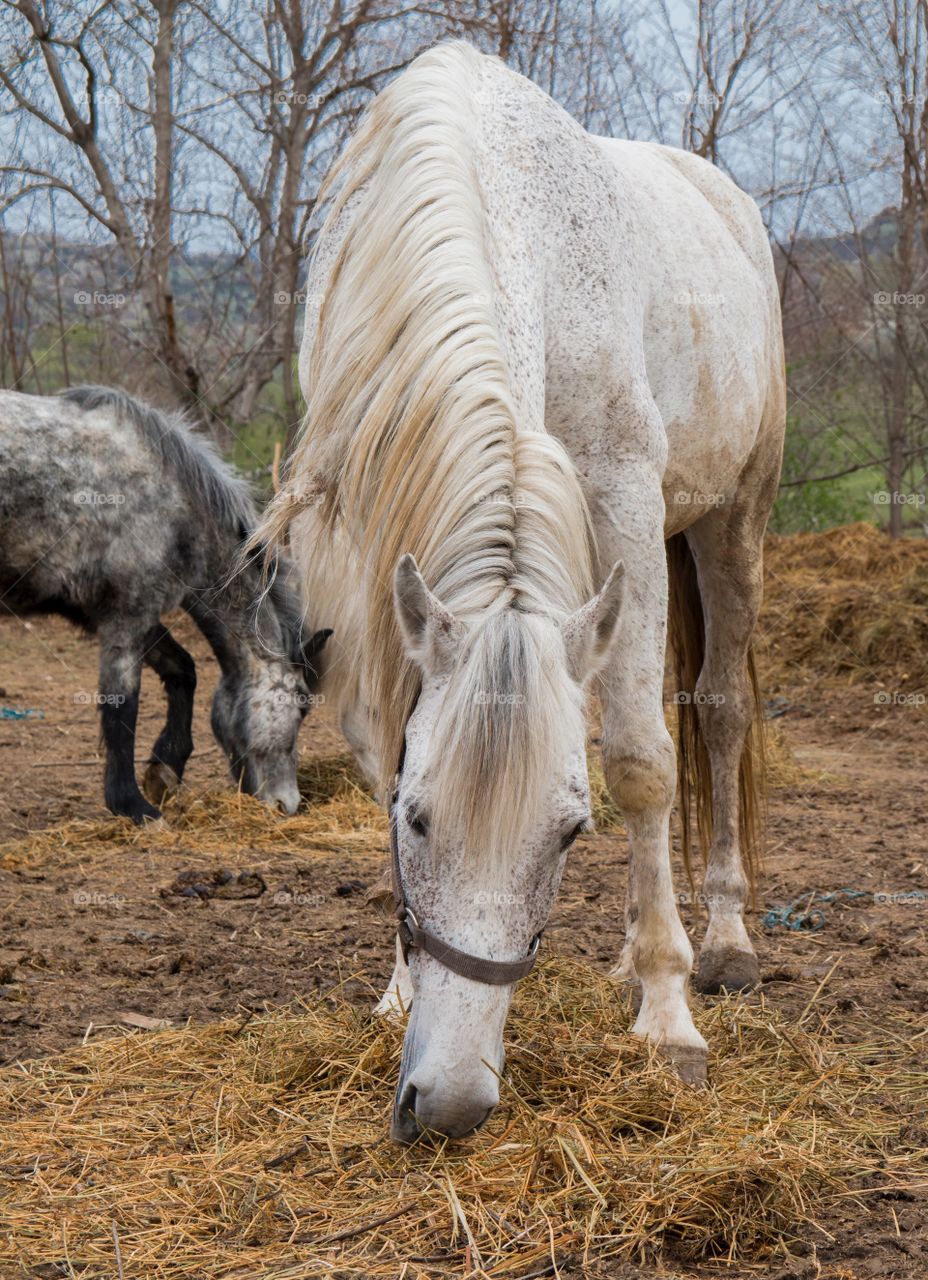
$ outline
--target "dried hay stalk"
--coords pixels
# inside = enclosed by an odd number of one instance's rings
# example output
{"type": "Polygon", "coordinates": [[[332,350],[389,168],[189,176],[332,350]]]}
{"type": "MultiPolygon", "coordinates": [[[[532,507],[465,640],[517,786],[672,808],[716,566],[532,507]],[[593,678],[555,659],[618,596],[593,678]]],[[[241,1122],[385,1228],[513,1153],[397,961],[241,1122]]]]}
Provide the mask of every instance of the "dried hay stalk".
{"type": "Polygon", "coordinates": [[[916,1054],[916,1018],[901,1016],[881,1034],[850,1041],[784,1023],[762,1004],[722,1002],[698,1018],[716,1053],[712,1090],[694,1091],[682,1085],[629,1032],[631,1016],[625,997],[606,979],[579,963],[552,960],[519,989],[510,1028],[509,1078],[500,1107],[483,1133],[455,1145],[400,1150],[386,1139],[386,1122],[400,1054],[401,1027],[376,1022],[338,996],[297,1009],[182,1030],[127,1034],[0,1072],[0,1164],[4,1183],[0,1268],[37,1267],[36,1275],[114,1276],[116,1238],[126,1274],[157,1280],[310,1277],[526,1276],[557,1263],[563,1278],[621,1259],[648,1261],[669,1246],[676,1261],[762,1259],[838,1198],[928,1179],[924,1144],[901,1135],[928,1100],[928,1080],[916,1054]]]}

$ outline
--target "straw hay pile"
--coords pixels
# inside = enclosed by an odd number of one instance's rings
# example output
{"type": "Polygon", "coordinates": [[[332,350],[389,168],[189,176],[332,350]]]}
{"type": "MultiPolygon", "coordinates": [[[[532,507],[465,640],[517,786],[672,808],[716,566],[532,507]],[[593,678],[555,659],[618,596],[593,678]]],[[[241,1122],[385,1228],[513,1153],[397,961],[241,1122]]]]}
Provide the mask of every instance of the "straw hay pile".
{"type": "Polygon", "coordinates": [[[11,868],[53,863],[57,870],[92,859],[96,872],[104,871],[109,861],[123,862],[137,850],[196,855],[226,859],[231,847],[254,855],[257,866],[263,852],[380,852],[385,856],[388,845],[386,816],[367,791],[351,755],[308,759],[301,762],[298,781],[304,803],[294,816],[277,815],[270,822],[267,808],[259,800],[226,787],[197,791],[185,787],[163,804],[163,821],[134,827],[118,817],[95,821],[75,820],[31,834],[27,840],[11,842],[0,851],[0,866],[11,868]]]}
{"type": "Polygon", "coordinates": [[[767,538],[765,549],[765,602],[761,620],[761,648],[765,671],[785,676],[801,671],[859,679],[894,680],[916,686],[928,683],[928,541],[893,540],[870,524],[860,523],[820,533],[767,538]]]}
{"type": "Polygon", "coordinates": [[[401,1027],[379,1024],[337,997],[295,1011],[157,1034],[129,1034],[0,1073],[1,1263],[7,1275],[18,1262],[34,1268],[25,1275],[160,1278],[339,1277],[541,1276],[556,1262],[563,1277],[594,1273],[608,1259],[648,1259],[663,1250],[679,1262],[705,1257],[756,1258],[840,1196],[928,1179],[927,1161],[898,1137],[910,1116],[925,1110],[928,1078],[916,1068],[914,1028],[901,1019],[869,1043],[840,1043],[826,1031],[786,1025],[762,1005],[721,1003],[699,1017],[716,1055],[711,1091],[685,1088],[627,1034],[632,1018],[627,1002],[609,981],[577,963],[549,962],[519,989],[509,1030],[511,1083],[486,1131],[459,1144],[403,1150],[390,1143],[385,1130],[400,1053],[401,1027]]]}

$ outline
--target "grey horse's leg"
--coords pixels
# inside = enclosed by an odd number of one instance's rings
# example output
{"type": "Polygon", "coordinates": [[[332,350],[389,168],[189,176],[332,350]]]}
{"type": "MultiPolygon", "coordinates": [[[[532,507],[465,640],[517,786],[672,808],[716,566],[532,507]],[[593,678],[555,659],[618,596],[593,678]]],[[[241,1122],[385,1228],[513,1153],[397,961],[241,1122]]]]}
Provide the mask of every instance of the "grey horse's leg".
{"type": "Polygon", "coordinates": [[[167,696],[167,716],[165,725],[153,747],[145,774],[144,789],[151,799],[159,803],[178,788],[193,748],[192,724],[196,679],[196,670],[193,658],[160,622],[146,635],[143,661],[159,676],[167,696]]]}
{"type": "Polygon", "coordinates": [[[106,750],[104,790],[106,806],[115,814],[126,816],[139,824],[146,818],[157,818],[161,815],[143,796],[136,781],[134,763],[135,738],[139,699],[142,634],[111,623],[101,629],[99,694],[102,732],[106,750]]]}

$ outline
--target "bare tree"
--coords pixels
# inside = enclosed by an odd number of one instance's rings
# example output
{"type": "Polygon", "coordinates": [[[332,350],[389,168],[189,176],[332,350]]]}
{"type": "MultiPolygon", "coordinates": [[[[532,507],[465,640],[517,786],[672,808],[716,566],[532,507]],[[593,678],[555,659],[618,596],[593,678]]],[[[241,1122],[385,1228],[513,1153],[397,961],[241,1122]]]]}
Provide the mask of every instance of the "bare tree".
{"type": "Polygon", "coordinates": [[[19,55],[14,65],[0,65],[0,81],[32,127],[22,131],[20,153],[0,169],[12,182],[12,190],[3,201],[4,210],[42,190],[71,201],[85,214],[85,221],[111,237],[119,252],[123,275],[140,294],[147,321],[146,338],[152,352],[171,376],[170,394],[199,410],[196,375],[179,350],[170,279],[173,243],[174,109],[172,79],[176,22],[181,0],[158,0],[145,11],[105,4],[91,10],[73,3],[51,7],[32,0],[3,0],[3,8],[20,19],[16,34],[19,55]],[[143,117],[153,136],[147,169],[152,177],[142,192],[125,176],[120,141],[132,128],[125,118],[130,113],[143,117]],[[131,106],[111,74],[110,43],[123,50],[131,43],[133,71],[142,71],[147,91],[143,102],[131,106]],[[113,127],[111,105],[117,101],[122,114],[121,127],[113,127]]]}
{"type": "Polygon", "coordinates": [[[358,111],[387,75],[415,53],[438,22],[382,0],[333,1],[324,7],[305,0],[268,0],[264,7],[229,8],[187,0],[111,0],[92,8],[76,0],[0,0],[14,27],[14,57],[0,59],[0,84],[10,96],[19,121],[8,161],[0,170],[0,212],[47,191],[79,213],[92,238],[112,241],[120,267],[142,308],[123,313],[136,342],[166,375],[166,395],[188,405],[229,443],[228,418],[250,418],[260,391],[282,370],[282,400],[288,422],[298,415],[292,370],[302,248],[315,189],[328,155],[338,146],[358,111]],[[178,281],[183,279],[184,303],[178,303],[178,281]]]}
{"type": "Polygon", "coordinates": [[[815,243],[796,240],[780,246],[795,285],[784,313],[788,350],[795,353],[789,382],[800,428],[792,433],[793,464],[788,486],[872,469],[885,475],[885,488],[871,494],[872,500],[887,507],[888,532],[897,537],[904,531],[906,510],[925,500],[925,459],[928,442],[928,385],[924,371],[928,345],[928,259],[924,243],[926,176],[926,5],[920,0],[874,0],[852,7],[822,6],[821,14],[841,38],[833,53],[835,78],[841,82],[841,99],[832,111],[828,142],[837,165],[829,211],[822,211],[834,234],[815,243]],[[874,218],[873,199],[881,193],[888,207],[874,218]],[[838,122],[853,117],[854,129],[842,128],[838,122]]]}

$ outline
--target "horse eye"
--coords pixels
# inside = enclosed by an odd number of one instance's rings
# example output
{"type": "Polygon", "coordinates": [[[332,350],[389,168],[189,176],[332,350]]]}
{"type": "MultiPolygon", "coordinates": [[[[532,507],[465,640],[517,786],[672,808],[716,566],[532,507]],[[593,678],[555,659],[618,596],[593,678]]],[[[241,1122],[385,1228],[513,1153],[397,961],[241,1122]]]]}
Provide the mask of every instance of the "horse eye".
{"type": "Polygon", "coordinates": [[[427,836],[428,832],[428,820],[424,815],[418,812],[411,811],[407,813],[407,821],[409,826],[415,834],[421,837],[427,836]]]}
{"type": "Polygon", "coordinates": [[[581,822],[568,834],[562,839],[561,846],[561,851],[565,851],[574,843],[578,836],[591,829],[591,825],[588,818],[581,822]]]}

